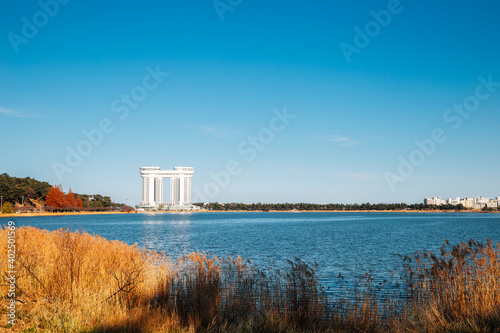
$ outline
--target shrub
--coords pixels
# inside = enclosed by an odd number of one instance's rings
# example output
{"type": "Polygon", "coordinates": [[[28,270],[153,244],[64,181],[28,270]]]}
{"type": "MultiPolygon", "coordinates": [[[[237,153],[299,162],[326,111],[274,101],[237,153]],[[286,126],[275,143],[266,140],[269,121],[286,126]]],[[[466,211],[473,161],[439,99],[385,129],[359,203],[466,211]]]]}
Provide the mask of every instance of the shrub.
{"type": "Polygon", "coordinates": [[[5,202],[4,204],[3,202],[2,213],[7,214],[15,213],[14,212],[14,211],[11,203],[9,202],[5,202]]]}

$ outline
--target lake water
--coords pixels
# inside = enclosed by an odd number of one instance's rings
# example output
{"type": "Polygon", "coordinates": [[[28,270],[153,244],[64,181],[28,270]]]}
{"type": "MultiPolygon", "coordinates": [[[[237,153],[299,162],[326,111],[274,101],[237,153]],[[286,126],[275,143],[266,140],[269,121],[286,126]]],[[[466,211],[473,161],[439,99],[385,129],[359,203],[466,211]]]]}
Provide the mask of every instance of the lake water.
{"type": "Polygon", "coordinates": [[[371,268],[377,278],[387,278],[388,272],[400,266],[397,254],[407,255],[423,248],[437,252],[446,238],[453,244],[471,239],[484,242],[489,238],[500,241],[500,214],[454,213],[329,213],[313,212],[309,213],[203,213],[181,214],[128,214],[40,217],[0,218],[0,223],[4,225],[10,220],[14,220],[17,226],[28,225],[50,230],[65,228],[99,234],[109,240],[117,240],[147,248],[166,252],[174,258],[198,250],[221,256],[239,256],[251,259],[259,265],[268,265],[271,259],[281,266],[288,259],[299,258],[308,263],[318,262],[317,273],[325,285],[332,285],[339,273],[350,279],[371,268]]]}

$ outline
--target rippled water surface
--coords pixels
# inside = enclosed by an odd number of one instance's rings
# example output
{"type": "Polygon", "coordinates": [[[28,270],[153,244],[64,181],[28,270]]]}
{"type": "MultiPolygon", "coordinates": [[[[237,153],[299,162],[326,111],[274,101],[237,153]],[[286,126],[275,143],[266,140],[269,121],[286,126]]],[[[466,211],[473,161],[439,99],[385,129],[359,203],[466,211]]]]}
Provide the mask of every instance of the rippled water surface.
{"type": "MultiPolygon", "coordinates": [[[[29,225],[51,230],[66,228],[98,234],[110,240],[115,239],[150,249],[163,250],[175,258],[187,253],[198,250],[221,256],[229,255],[250,258],[258,264],[266,265],[273,259],[279,266],[287,259],[299,258],[308,263],[318,262],[317,273],[329,285],[340,272],[348,278],[370,269],[378,276],[387,276],[388,271],[395,269],[400,261],[395,254],[409,254],[421,249],[437,251],[447,238],[452,244],[473,238],[482,242],[489,238],[500,241],[500,214],[454,213],[316,213],[238,213],[134,214],[10,218],[19,226],[29,225]]],[[[0,223],[5,225],[9,219],[0,217],[0,223]]]]}

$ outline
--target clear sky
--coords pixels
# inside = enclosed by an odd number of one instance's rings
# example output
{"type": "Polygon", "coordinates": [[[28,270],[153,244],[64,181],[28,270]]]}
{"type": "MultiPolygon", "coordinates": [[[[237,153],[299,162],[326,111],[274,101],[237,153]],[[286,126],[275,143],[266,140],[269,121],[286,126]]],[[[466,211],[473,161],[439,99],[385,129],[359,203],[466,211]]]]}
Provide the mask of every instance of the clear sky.
{"type": "Polygon", "coordinates": [[[116,201],[138,204],[141,199],[140,166],[159,166],[167,170],[177,166],[194,166],[195,201],[248,202],[421,202],[426,196],[461,197],[500,195],[500,39],[499,1],[432,1],[428,0],[376,1],[265,1],[255,0],[179,1],[105,1],[5,0],[0,3],[0,172],[19,177],[31,176],[79,193],[109,194],[116,201]]]}

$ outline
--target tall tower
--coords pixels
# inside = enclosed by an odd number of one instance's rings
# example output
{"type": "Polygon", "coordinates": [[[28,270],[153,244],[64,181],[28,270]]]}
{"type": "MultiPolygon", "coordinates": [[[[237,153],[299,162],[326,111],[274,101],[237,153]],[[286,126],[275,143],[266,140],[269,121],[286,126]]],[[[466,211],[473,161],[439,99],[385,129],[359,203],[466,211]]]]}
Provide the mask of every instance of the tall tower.
{"type": "Polygon", "coordinates": [[[194,168],[188,167],[175,167],[174,169],[179,175],[179,177],[176,177],[175,184],[171,183],[171,188],[174,187],[174,196],[171,197],[171,202],[180,206],[185,205],[191,205],[191,179],[194,172],[194,168]]]}
{"type": "Polygon", "coordinates": [[[141,205],[156,206],[156,199],[162,199],[162,178],[161,181],[161,187],[156,176],[156,172],[162,170],[158,167],[144,167],[140,169],[143,184],[142,187],[142,198],[141,205]]]}
{"type": "Polygon", "coordinates": [[[170,189],[170,200],[171,204],[175,205],[179,205],[180,203],[180,178],[176,177],[172,177],[170,181],[171,188],[170,189]]]}
{"type": "Polygon", "coordinates": [[[154,202],[158,205],[159,205],[163,204],[163,178],[161,177],[155,177],[154,182],[155,186],[154,197],[154,202]]]}

